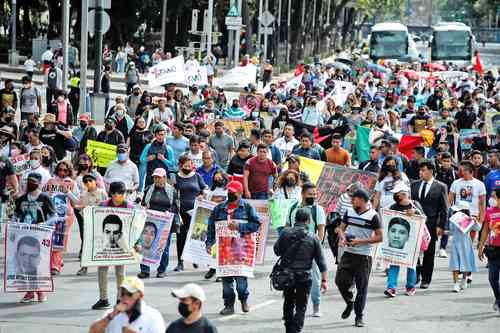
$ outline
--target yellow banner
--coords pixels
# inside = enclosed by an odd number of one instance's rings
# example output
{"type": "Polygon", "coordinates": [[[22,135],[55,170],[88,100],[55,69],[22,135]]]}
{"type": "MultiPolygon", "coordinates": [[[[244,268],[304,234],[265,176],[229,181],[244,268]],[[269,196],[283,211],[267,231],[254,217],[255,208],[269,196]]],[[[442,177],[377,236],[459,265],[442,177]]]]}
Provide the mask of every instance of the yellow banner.
{"type": "Polygon", "coordinates": [[[86,152],[89,156],[93,162],[94,166],[103,167],[107,167],[111,162],[117,158],[117,146],[96,141],[89,140],[87,145],[86,152]]]}

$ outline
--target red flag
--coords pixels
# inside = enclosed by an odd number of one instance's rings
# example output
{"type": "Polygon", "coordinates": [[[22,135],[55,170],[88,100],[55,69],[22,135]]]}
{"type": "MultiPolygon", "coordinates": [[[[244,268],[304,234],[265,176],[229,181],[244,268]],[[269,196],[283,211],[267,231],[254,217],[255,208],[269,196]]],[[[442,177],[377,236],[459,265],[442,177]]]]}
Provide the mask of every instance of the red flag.
{"type": "Polygon", "coordinates": [[[403,154],[409,159],[411,159],[413,154],[413,148],[417,146],[422,145],[423,142],[422,137],[418,136],[407,135],[403,135],[400,140],[399,151],[403,154]]]}
{"type": "Polygon", "coordinates": [[[480,58],[479,52],[476,52],[475,59],[474,70],[482,75],[483,75],[483,67],[481,63],[480,58]]]}
{"type": "Polygon", "coordinates": [[[330,134],[325,136],[320,136],[319,132],[319,128],[317,127],[315,127],[313,131],[314,142],[317,144],[319,144],[325,140],[326,139],[330,137],[330,134]]]}
{"type": "Polygon", "coordinates": [[[304,64],[302,63],[296,65],[294,76],[295,76],[295,77],[300,75],[300,74],[304,73],[304,64]]]}

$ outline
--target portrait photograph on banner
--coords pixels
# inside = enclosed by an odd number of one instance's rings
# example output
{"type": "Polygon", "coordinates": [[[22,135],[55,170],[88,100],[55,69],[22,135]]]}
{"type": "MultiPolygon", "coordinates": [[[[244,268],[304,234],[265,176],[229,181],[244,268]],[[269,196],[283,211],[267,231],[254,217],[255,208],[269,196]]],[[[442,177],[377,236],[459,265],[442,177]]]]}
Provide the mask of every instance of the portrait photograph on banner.
{"type": "Polygon", "coordinates": [[[270,224],[270,216],[269,211],[268,200],[253,200],[247,199],[251,206],[255,207],[260,222],[260,226],[258,231],[256,234],[256,247],[255,264],[259,265],[264,263],[266,244],[268,237],[270,224]]]}
{"type": "Polygon", "coordinates": [[[397,211],[382,208],[381,213],[384,235],[383,242],[376,248],[375,260],[390,264],[415,268],[417,263],[424,231],[425,220],[425,216],[415,215],[410,216],[397,211]]]}
{"type": "Polygon", "coordinates": [[[217,204],[213,202],[202,199],[197,199],[195,202],[189,230],[188,230],[186,243],[183,252],[182,259],[204,267],[212,267],[216,264],[214,256],[207,253],[205,243],[207,237],[208,221],[210,215],[212,211],[217,204]]]}
{"type": "Polygon", "coordinates": [[[83,247],[81,261],[81,266],[107,266],[139,263],[142,259],[140,255],[135,251],[134,247],[141,236],[144,229],[146,218],[146,210],[105,207],[86,207],[83,212],[84,220],[84,234],[83,247]]]}
{"type": "Polygon", "coordinates": [[[143,257],[142,264],[149,265],[154,265],[159,264],[162,255],[166,245],[167,245],[167,241],[170,234],[174,214],[169,212],[161,212],[153,210],[147,210],[147,215],[143,230],[138,243],[141,245],[142,249],[141,253],[143,257]]]}
{"type": "Polygon", "coordinates": [[[22,223],[9,223],[5,225],[5,234],[4,283],[4,288],[5,292],[15,292],[38,291],[51,292],[54,288],[51,274],[50,259],[53,229],[50,227],[39,225],[30,225],[22,223]]]}
{"type": "MultiPolygon", "coordinates": [[[[242,234],[238,231],[229,229],[228,222],[218,220],[215,226],[216,232],[217,256],[217,264],[216,268],[218,277],[237,276],[254,277],[253,273],[255,264],[256,244],[256,233],[248,233],[242,234]]],[[[234,220],[234,222],[242,223],[246,223],[246,221],[234,220]]]]}

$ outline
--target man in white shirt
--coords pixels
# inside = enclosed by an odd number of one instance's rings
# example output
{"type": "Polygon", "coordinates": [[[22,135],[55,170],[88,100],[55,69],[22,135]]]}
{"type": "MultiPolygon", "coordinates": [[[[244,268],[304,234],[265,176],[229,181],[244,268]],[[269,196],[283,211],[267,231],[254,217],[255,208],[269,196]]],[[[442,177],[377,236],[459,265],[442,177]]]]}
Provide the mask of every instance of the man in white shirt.
{"type": "Polygon", "coordinates": [[[41,58],[42,62],[47,65],[48,63],[52,61],[54,55],[52,51],[51,47],[47,47],[47,49],[46,51],[42,53],[41,58]]]}
{"type": "Polygon", "coordinates": [[[137,190],[139,182],[139,175],[137,166],[129,159],[128,150],[128,146],[125,144],[119,144],[117,150],[117,160],[111,162],[107,168],[104,176],[104,180],[107,186],[113,182],[119,181],[123,182],[126,186],[127,190],[129,194],[137,190]]]}
{"type": "Polygon", "coordinates": [[[41,165],[41,159],[42,159],[40,150],[32,150],[29,155],[30,160],[29,161],[29,167],[22,175],[21,180],[21,184],[20,193],[26,193],[26,188],[28,176],[32,173],[36,173],[40,174],[41,178],[40,184],[40,189],[44,188],[47,183],[50,179],[51,175],[49,171],[41,165]]]}
{"type": "Polygon", "coordinates": [[[89,332],[94,333],[164,333],[166,329],[164,320],[160,312],[146,304],[144,300],[144,285],[142,281],[134,276],[125,278],[120,287],[121,294],[119,299],[119,303],[112,309],[106,311],[102,319],[94,322],[90,327],[89,332]]]}
{"type": "Polygon", "coordinates": [[[294,126],[291,124],[286,124],[283,131],[283,136],[279,138],[274,142],[274,146],[278,148],[281,153],[282,157],[282,160],[286,159],[286,158],[292,151],[294,146],[295,146],[300,143],[299,142],[294,136],[294,126]]]}
{"type": "Polygon", "coordinates": [[[174,116],[170,108],[171,107],[167,107],[166,102],[166,98],[163,97],[158,99],[158,107],[153,110],[154,122],[157,123],[164,123],[169,125],[173,123],[174,116]]]}
{"type": "Polygon", "coordinates": [[[28,55],[27,59],[24,63],[25,70],[28,76],[29,75],[31,77],[33,76],[35,65],[36,67],[36,63],[31,57],[31,55],[28,55]]]}

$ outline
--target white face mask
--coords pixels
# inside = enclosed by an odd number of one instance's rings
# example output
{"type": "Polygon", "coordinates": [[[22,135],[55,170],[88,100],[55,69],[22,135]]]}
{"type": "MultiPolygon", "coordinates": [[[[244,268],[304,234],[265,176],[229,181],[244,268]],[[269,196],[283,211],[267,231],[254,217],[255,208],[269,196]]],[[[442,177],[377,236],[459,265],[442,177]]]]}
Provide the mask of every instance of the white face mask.
{"type": "Polygon", "coordinates": [[[29,84],[25,84],[22,86],[26,89],[29,89],[30,87],[30,85],[29,84]]]}
{"type": "Polygon", "coordinates": [[[40,161],[38,160],[29,160],[29,165],[30,165],[32,169],[38,169],[36,168],[40,167],[40,161]]]}

